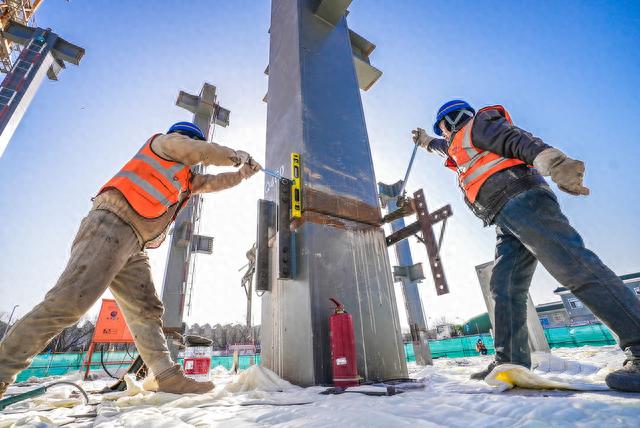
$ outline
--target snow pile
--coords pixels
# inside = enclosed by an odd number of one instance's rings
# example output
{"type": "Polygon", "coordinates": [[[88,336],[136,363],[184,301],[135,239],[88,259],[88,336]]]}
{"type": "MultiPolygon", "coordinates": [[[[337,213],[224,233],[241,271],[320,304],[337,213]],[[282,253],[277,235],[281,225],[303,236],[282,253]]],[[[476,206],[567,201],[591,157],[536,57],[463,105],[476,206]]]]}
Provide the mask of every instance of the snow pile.
{"type": "Polygon", "coordinates": [[[241,393],[258,390],[268,392],[279,392],[295,390],[299,388],[282,379],[272,371],[266,368],[259,366],[251,366],[250,368],[241,373],[235,381],[226,386],[225,391],[232,393],[241,393]]]}
{"type": "MultiPolygon", "coordinates": [[[[12,406],[0,415],[0,428],[14,426],[121,427],[250,427],[274,425],[284,427],[375,427],[406,426],[434,427],[441,426],[467,428],[526,426],[636,427],[640,418],[640,394],[627,394],[610,391],[588,391],[530,390],[515,388],[503,391],[484,382],[470,381],[468,375],[485,367],[491,360],[489,356],[459,359],[439,359],[430,367],[410,366],[411,377],[418,379],[423,388],[392,396],[372,397],[359,394],[321,395],[324,387],[301,388],[290,384],[265,368],[255,366],[237,375],[214,369],[215,391],[201,395],[176,395],[146,391],[145,384],[130,379],[129,392],[110,395],[92,394],[89,407],[83,405],[46,411],[38,408],[33,400],[12,406]]],[[[525,372],[544,382],[574,383],[579,382],[602,388],[604,376],[621,365],[624,355],[614,347],[586,348],[552,350],[553,354],[534,355],[534,370],[525,372]]],[[[100,389],[100,381],[83,383],[86,390],[100,389]]]]}
{"type": "Polygon", "coordinates": [[[219,365],[210,370],[211,376],[215,378],[217,377],[221,377],[228,376],[231,372],[224,367],[225,366],[219,365]]]}

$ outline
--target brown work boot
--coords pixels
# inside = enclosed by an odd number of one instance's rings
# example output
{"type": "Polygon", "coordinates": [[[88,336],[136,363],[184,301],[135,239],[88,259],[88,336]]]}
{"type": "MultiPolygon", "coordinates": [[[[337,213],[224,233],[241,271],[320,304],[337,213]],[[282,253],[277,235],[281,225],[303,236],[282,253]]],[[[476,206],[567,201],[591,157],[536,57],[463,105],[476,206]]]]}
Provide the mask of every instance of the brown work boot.
{"type": "Polygon", "coordinates": [[[180,365],[176,364],[175,365],[155,376],[159,391],[177,394],[187,394],[185,393],[200,394],[209,392],[215,388],[213,382],[207,381],[202,383],[186,377],[180,365]]]}
{"type": "Polygon", "coordinates": [[[478,372],[475,372],[470,375],[470,379],[473,380],[484,380],[492,371],[497,365],[498,364],[494,361],[488,365],[488,367],[478,372]]]}
{"type": "Polygon", "coordinates": [[[608,374],[605,379],[607,385],[612,389],[628,392],[640,392],[640,357],[630,357],[624,363],[623,368],[608,374]]]}
{"type": "Polygon", "coordinates": [[[0,398],[1,400],[3,396],[7,389],[9,385],[9,383],[5,382],[0,382],[0,398]]]}

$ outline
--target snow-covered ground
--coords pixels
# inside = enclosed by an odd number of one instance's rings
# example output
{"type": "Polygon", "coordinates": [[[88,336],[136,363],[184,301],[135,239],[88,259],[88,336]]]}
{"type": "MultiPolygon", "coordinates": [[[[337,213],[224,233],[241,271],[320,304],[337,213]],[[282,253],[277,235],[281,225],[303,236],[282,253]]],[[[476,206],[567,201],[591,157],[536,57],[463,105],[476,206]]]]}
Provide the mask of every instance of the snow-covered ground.
{"type": "MultiPolygon", "coordinates": [[[[151,427],[247,427],[268,426],[291,427],[433,427],[440,426],[469,428],[492,427],[640,427],[640,394],[626,394],[604,390],[604,376],[620,366],[625,356],[613,346],[554,349],[552,354],[534,355],[535,375],[527,379],[533,383],[554,380],[578,389],[596,389],[586,392],[555,390],[511,389],[468,380],[468,375],[490,363],[490,356],[459,359],[438,359],[432,367],[410,366],[411,377],[421,381],[411,385],[420,387],[397,395],[377,397],[358,394],[322,395],[323,387],[301,388],[288,384],[266,369],[255,367],[233,376],[220,367],[214,370],[215,391],[209,394],[185,396],[144,391],[141,384],[130,385],[129,393],[107,395],[91,394],[88,406],[71,395],[72,388],[60,387],[53,389],[44,397],[13,405],[0,414],[0,428],[11,426],[46,426],[151,427]]],[[[103,379],[81,383],[87,391],[95,391],[110,383],[103,379]]],[[[355,390],[384,391],[382,387],[366,386],[355,390]]],[[[27,388],[11,387],[9,393],[23,392],[27,388]]]]}

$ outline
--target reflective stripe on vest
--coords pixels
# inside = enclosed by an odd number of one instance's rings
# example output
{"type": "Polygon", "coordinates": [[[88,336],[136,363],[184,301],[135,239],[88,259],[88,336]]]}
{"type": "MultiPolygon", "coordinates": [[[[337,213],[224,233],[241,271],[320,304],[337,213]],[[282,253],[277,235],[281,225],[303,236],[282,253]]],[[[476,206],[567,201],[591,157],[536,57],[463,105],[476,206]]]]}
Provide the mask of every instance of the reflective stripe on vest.
{"type": "Polygon", "coordinates": [[[178,192],[182,192],[182,188],[180,184],[175,180],[175,174],[185,167],[185,165],[177,164],[167,169],[160,164],[157,160],[143,153],[138,153],[133,158],[144,162],[151,165],[154,169],[168,179],[178,192]]]}
{"type": "Polygon", "coordinates": [[[123,177],[128,179],[148,193],[152,196],[163,205],[168,208],[173,204],[159,191],[135,173],[136,172],[129,171],[119,171],[115,177],[123,177]]]}
{"type": "MultiPolygon", "coordinates": [[[[455,162],[457,168],[450,168],[458,171],[459,183],[467,198],[472,204],[476,198],[481,186],[491,175],[500,170],[525,163],[517,159],[506,158],[492,152],[478,149],[473,144],[471,135],[475,117],[474,117],[455,135],[450,145],[449,151],[449,155],[455,162]]],[[[503,113],[508,122],[512,123],[509,115],[503,107],[499,106],[493,106],[480,110],[492,109],[496,109],[503,113]]]]}
{"type": "Polygon", "coordinates": [[[147,218],[157,218],[165,214],[169,208],[183,200],[188,200],[191,186],[190,181],[192,176],[189,166],[159,157],[151,148],[151,144],[157,135],[149,139],[132,159],[110,180],[100,189],[100,193],[108,189],[117,189],[125,198],[133,209],[141,216],[147,218]]]}

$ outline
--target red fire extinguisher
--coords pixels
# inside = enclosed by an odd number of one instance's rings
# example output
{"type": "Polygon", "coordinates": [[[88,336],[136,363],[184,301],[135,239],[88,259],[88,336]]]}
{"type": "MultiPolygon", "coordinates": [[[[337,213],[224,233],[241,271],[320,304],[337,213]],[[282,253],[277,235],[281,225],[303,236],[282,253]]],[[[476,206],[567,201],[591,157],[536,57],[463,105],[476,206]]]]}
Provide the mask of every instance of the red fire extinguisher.
{"type": "Polygon", "coordinates": [[[351,315],[346,312],[343,305],[335,299],[330,299],[336,306],[334,314],[329,317],[329,326],[331,350],[332,369],[334,385],[340,387],[350,387],[359,385],[359,378],[357,372],[356,350],[353,321],[351,315]]]}

